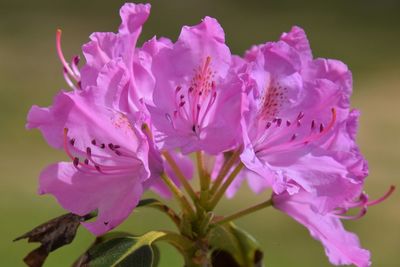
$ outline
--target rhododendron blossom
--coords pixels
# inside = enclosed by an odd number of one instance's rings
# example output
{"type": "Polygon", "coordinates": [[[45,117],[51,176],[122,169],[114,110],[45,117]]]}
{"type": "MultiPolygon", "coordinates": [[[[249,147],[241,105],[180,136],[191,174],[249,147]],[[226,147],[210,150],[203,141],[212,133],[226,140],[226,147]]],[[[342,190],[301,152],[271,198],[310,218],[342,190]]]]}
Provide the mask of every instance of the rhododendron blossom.
{"type": "Polygon", "coordinates": [[[212,154],[217,154],[236,145],[240,136],[240,123],[242,97],[241,93],[243,84],[235,72],[231,54],[225,43],[224,33],[221,27],[215,19],[206,17],[200,24],[192,27],[183,27],[177,42],[160,50],[153,58],[153,64],[152,71],[156,80],[153,98],[154,106],[149,107],[156,131],[155,138],[163,149],[169,149],[180,148],[184,154],[200,150],[212,154]]]}
{"type": "MultiPolygon", "coordinates": [[[[38,128],[51,147],[63,150],[69,161],[53,163],[41,172],[39,182],[39,194],[53,194],[62,207],[76,215],[80,222],[95,235],[103,235],[123,222],[136,207],[153,207],[166,214],[178,228],[178,232],[152,231],[142,236],[118,234],[98,240],[75,266],[89,266],[94,262],[112,262],[112,266],[127,266],[129,257],[138,257],[153,264],[154,252],[134,254],[141,250],[152,250],[154,241],[163,240],[172,243],[184,257],[186,266],[217,266],[228,259],[238,266],[262,266],[262,252],[253,237],[228,222],[266,207],[273,206],[306,227],[314,238],[321,241],[330,262],[335,265],[353,264],[362,267],[371,265],[370,252],[361,247],[358,237],[344,229],[341,219],[359,219],[365,215],[368,208],[383,201],[393,193],[394,185],[380,198],[371,202],[362,188],[369,168],[356,143],[359,111],[351,108],[352,76],[346,65],[338,60],[314,58],[304,31],[296,26],[281,36],[279,41],[253,46],[243,57],[232,55],[225,41],[224,31],[216,19],[207,16],[196,26],[184,26],[176,42],[164,37],[151,39],[138,46],[137,41],[150,12],[150,4],[125,4],[120,11],[122,22],[117,32],[93,33],[82,49],[86,62],[79,68],[79,56],[68,63],[61,49],[61,30],[56,33],[56,46],[67,85],[73,90],[59,92],[49,108],[33,106],[28,113],[27,129],[38,128]],[[214,210],[224,194],[229,198],[233,198],[245,179],[256,194],[271,191],[269,199],[227,216],[218,216],[214,210]],[[174,197],[180,205],[179,213],[159,200],[141,198],[148,189],[165,198],[174,197]],[[194,175],[192,160],[188,154],[195,152],[200,189],[188,182],[194,175]],[[356,215],[347,215],[353,209],[359,210],[356,215]],[[134,244],[125,251],[129,242],[134,244]],[[97,245],[101,247],[99,255],[97,245]]],[[[57,232],[69,226],[54,226],[54,219],[48,233],[55,239],[47,248],[49,252],[71,241],[57,232]]],[[[40,226],[22,238],[31,236],[47,227],[40,226]]],[[[31,261],[32,253],[25,260],[31,261]]]]}

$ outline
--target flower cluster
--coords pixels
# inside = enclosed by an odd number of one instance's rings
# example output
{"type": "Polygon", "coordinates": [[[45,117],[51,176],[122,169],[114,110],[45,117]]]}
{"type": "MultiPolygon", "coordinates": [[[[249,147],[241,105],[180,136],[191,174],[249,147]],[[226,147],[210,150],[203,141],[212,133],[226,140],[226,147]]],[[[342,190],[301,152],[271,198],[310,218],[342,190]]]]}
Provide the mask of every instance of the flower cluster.
{"type": "Polygon", "coordinates": [[[27,129],[38,128],[51,146],[63,150],[70,160],[49,165],[40,175],[39,194],[53,194],[62,207],[80,216],[97,210],[97,220],[83,223],[85,227],[95,235],[101,235],[121,224],[138,204],[143,192],[151,189],[163,197],[174,195],[182,202],[183,210],[190,214],[196,212],[181,191],[182,186],[194,201],[198,210],[212,211],[224,193],[232,198],[245,179],[255,193],[271,194],[271,204],[308,228],[314,238],[321,241],[332,264],[354,264],[358,266],[370,266],[370,253],[360,246],[358,238],[343,228],[340,219],[355,219],[364,215],[368,207],[384,200],[394,188],[379,200],[370,201],[362,190],[368,167],[355,142],[359,112],[350,108],[349,100],[352,90],[352,76],[346,65],[337,60],[313,58],[304,30],[295,26],[276,41],[251,47],[243,57],[232,55],[225,42],[224,31],[215,18],[206,17],[197,25],[183,27],[177,41],[153,37],[138,48],[137,41],[150,12],[150,4],[125,4],[120,11],[122,22],[117,32],[93,33],[82,49],[86,62],[79,68],[79,57],[74,57],[70,64],[64,57],[61,47],[61,31],[57,31],[57,50],[62,63],[65,80],[72,90],[59,92],[52,106],[45,108],[33,106],[28,115],[27,129]],[[201,189],[197,193],[188,181],[194,174],[190,153],[196,153],[201,189]],[[347,211],[357,207],[361,212],[354,216],[346,215],[347,211]]]}

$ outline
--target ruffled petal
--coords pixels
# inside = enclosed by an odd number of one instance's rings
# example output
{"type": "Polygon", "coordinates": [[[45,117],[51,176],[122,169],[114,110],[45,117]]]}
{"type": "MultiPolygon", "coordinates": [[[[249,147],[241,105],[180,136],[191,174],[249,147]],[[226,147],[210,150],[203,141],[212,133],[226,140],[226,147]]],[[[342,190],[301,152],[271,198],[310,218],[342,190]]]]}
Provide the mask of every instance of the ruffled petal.
{"type": "Polygon", "coordinates": [[[321,242],[325,248],[326,255],[328,256],[330,262],[335,265],[348,265],[353,264],[359,267],[366,267],[371,265],[369,251],[361,248],[358,237],[354,234],[346,231],[339,219],[330,214],[323,215],[315,211],[311,208],[311,204],[317,201],[312,195],[303,191],[291,196],[287,193],[280,195],[274,195],[273,198],[274,207],[287,214],[297,221],[305,226],[313,237],[321,242]]]}
{"type": "Polygon", "coordinates": [[[61,162],[61,163],[50,165],[40,174],[40,181],[39,194],[50,194],[54,195],[62,207],[71,212],[80,215],[84,215],[96,210],[98,210],[98,215],[96,221],[83,223],[83,225],[95,235],[101,235],[121,224],[128,216],[137,204],[142,194],[142,187],[140,173],[144,172],[139,170],[133,173],[127,173],[122,176],[117,175],[113,176],[109,175],[105,176],[88,174],[77,170],[72,163],[61,162]]]}
{"type": "Polygon", "coordinates": [[[81,70],[82,78],[81,83],[83,88],[94,85],[98,75],[103,66],[112,60],[122,59],[129,71],[132,72],[134,67],[136,43],[142,29],[142,27],[149,15],[150,11],[150,4],[138,4],[126,3],[120,10],[120,14],[122,21],[118,33],[107,32],[105,33],[93,33],[90,37],[90,41],[82,47],[83,53],[86,59],[86,63],[81,70]]]}
{"type": "Polygon", "coordinates": [[[302,60],[303,64],[305,64],[310,61],[312,60],[312,52],[306,35],[303,29],[297,26],[293,26],[290,32],[282,34],[280,40],[285,42],[297,50],[302,60]]]}

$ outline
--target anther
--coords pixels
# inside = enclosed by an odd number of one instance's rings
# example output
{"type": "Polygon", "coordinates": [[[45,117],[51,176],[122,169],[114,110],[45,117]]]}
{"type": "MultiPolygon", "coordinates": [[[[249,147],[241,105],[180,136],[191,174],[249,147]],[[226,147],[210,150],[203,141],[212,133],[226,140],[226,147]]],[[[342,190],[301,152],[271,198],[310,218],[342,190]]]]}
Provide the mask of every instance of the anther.
{"type": "Polygon", "coordinates": [[[95,165],[95,169],[100,172],[101,172],[101,170],[99,165],[95,165]]]}
{"type": "Polygon", "coordinates": [[[324,126],[321,122],[320,127],[319,129],[321,133],[322,132],[324,131],[324,126]]]}
{"type": "Polygon", "coordinates": [[[73,147],[75,143],[75,139],[74,138],[70,140],[70,143],[73,147]]]}
{"type": "Polygon", "coordinates": [[[94,138],[91,142],[92,145],[96,145],[96,140],[94,138]]]}
{"type": "Polygon", "coordinates": [[[288,127],[292,124],[291,123],[288,119],[286,122],[286,126],[288,127]]]}
{"type": "Polygon", "coordinates": [[[296,139],[297,135],[298,134],[293,134],[290,141],[294,141],[296,139]]]}
{"type": "Polygon", "coordinates": [[[111,143],[109,143],[108,146],[111,150],[114,150],[114,145],[111,143]]]}
{"type": "Polygon", "coordinates": [[[89,160],[87,159],[85,159],[84,162],[84,164],[88,165],[89,164],[89,160]]]}
{"type": "Polygon", "coordinates": [[[265,129],[266,127],[266,129],[270,128],[271,124],[271,122],[267,122],[265,129]]]}
{"type": "Polygon", "coordinates": [[[78,167],[79,163],[79,158],[75,157],[73,160],[73,165],[76,167],[78,167]]]}
{"type": "Polygon", "coordinates": [[[90,157],[91,155],[91,148],[89,147],[87,147],[86,150],[87,155],[90,157]]]}
{"type": "Polygon", "coordinates": [[[105,144],[103,142],[100,146],[101,149],[104,149],[105,148],[105,144]]]}
{"type": "Polygon", "coordinates": [[[315,127],[315,122],[316,121],[312,120],[311,125],[311,129],[314,129],[315,127]]]}

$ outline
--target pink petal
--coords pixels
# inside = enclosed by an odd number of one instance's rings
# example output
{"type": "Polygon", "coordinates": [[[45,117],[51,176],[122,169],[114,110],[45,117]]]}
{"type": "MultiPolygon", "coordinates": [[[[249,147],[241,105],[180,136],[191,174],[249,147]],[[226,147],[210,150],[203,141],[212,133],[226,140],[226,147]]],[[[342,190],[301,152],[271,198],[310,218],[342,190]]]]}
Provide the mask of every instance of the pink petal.
{"type": "Polygon", "coordinates": [[[72,163],[66,163],[64,162],[48,166],[40,175],[40,181],[39,194],[51,194],[55,196],[62,207],[78,215],[84,215],[97,209],[98,215],[96,221],[83,223],[83,225],[95,235],[101,235],[117,226],[125,220],[137,204],[142,194],[142,186],[140,182],[142,178],[138,176],[140,172],[128,174],[124,176],[108,176],[86,174],[77,170],[72,163]]]}
{"type": "Polygon", "coordinates": [[[316,212],[312,209],[310,204],[317,201],[312,195],[303,191],[303,192],[290,196],[290,194],[274,195],[273,199],[274,207],[287,214],[306,227],[307,227],[313,237],[321,242],[325,248],[326,255],[328,256],[330,262],[335,265],[346,265],[353,264],[359,267],[366,267],[371,265],[369,251],[361,248],[358,237],[354,234],[346,231],[343,227],[339,219],[329,214],[322,215],[316,212]]]}

